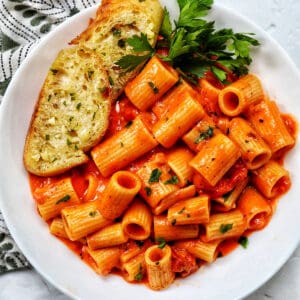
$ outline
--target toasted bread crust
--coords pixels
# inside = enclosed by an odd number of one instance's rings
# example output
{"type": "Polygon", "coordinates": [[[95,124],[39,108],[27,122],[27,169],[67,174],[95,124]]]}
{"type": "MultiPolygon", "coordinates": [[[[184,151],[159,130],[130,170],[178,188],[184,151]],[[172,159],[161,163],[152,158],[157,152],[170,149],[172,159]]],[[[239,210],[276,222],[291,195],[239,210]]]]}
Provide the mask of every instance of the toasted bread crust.
{"type": "Polygon", "coordinates": [[[87,29],[77,37],[71,41],[71,44],[85,45],[87,47],[96,51],[102,59],[111,79],[113,83],[111,87],[113,101],[123,92],[125,84],[134,77],[140,70],[142,65],[131,72],[125,73],[115,63],[124,56],[130,54],[138,55],[144,53],[135,53],[130,45],[121,42],[135,35],[146,34],[150,44],[154,47],[160,27],[163,15],[163,10],[158,0],[146,0],[141,2],[138,0],[128,0],[124,1],[116,0],[104,0],[98,9],[96,14],[96,18],[87,29]]]}
{"type": "Polygon", "coordinates": [[[97,11],[95,19],[91,21],[87,29],[71,42],[72,48],[62,50],[58,55],[48,73],[40,94],[27,136],[24,151],[24,165],[29,172],[41,176],[51,176],[60,174],[71,168],[84,163],[88,161],[88,157],[85,153],[100,141],[108,126],[109,116],[111,103],[121,94],[127,82],[136,75],[142,66],[129,73],[124,74],[115,63],[125,55],[134,53],[130,46],[119,41],[142,33],[146,34],[151,45],[154,47],[162,19],[163,11],[158,0],[146,0],[142,1],[136,0],[103,0],[101,5],[97,11]]]}
{"type": "Polygon", "coordinates": [[[28,171],[40,176],[47,176],[56,175],[87,161],[88,157],[84,153],[99,142],[108,127],[108,121],[110,110],[111,100],[109,92],[105,87],[109,86],[107,72],[100,67],[94,68],[102,65],[101,59],[95,54],[86,49],[75,47],[73,48],[65,49],[60,52],[51,67],[49,71],[39,96],[39,98],[26,139],[24,153],[24,164],[28,171]]]}

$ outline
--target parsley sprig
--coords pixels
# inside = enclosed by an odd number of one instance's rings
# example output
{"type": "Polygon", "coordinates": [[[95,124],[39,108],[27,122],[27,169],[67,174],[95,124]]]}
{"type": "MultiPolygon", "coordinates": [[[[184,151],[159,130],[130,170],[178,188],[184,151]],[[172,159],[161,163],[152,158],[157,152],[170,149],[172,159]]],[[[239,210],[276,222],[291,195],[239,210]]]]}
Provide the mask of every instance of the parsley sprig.
{"type": "Polygon", "coordinates": [[[125,73],[130,72],[155,54],[155,50],[150,44],[147,37],[148,36],[143,33],[142,32],[140,36],[136,35],[132,37],[127,39],[126,41],[132,48],[134,52],[136,52],[145,53],[141,55],[135,55],[131,54],[124,56],[119,60],[115,63],[121,68],[124,69],[125,73]]]}
{"type": "MultiPolygon", "coordinates": [[[[179,18],[172,24],[169,13],[165,7],[164,11],[164,15],[160,31],[163,40],[159,40],[157,44],[157,48],[168,48],[169,52],[167,56],[160,56],[163,60],[173,65],[179,72],[184,77],[188,79],[193,83],[197,83],[197,79],[204,77],[207,71],[211,71],[220,82],[226,83],[228,73],[238,77],[248,73],[248,68],[252,60],[250,55],[250,51],[253,46],[258,46],[259,42],[254,38],[252,33],[235,33],[231,28],[226,28],[219,30],[214,29],[215,23],[203,19],[207,15],[213,4],[213,0],[177,0],[179,7],[179,18]]],[[[145,34],[141,33],[141,36],[136,35],[126,41],[138,55],[131,54],[123,57],[115,63],[126,72],[130,72],[150,58],[156,53],[154,48],[152,48],[145,34]]]]}
{"type": "Polygon", "coordinates": [[[179,17],[173,30],[169,13],[165,10],[164,17],[160,33],[168,43],[163,46],[169,47],[169,54],[164,59],[188,75],[192,81],[196,78],[201,78],[209,70],[214,74],[219,81],[226,83],[228,70],[237,76],[247,74],[249,66],[252,60],[250,56],[250,51],[252,46],[258,46],[259,42],[252,37],[253,33],[234,33],[232,29],[225,28],[220,30],[215,30],[214,26],[214,22],[209,22],[203,19],[207,14],[213,3],[213,0],[177,0],[179,5],[180,11],[179,17]]]}

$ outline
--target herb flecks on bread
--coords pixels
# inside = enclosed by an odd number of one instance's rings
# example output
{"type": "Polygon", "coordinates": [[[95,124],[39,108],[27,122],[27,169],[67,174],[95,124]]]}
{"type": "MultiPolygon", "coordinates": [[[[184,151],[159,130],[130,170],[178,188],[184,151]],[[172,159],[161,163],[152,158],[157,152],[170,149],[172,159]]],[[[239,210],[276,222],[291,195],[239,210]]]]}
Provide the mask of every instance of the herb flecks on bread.
{"type": "Polygon", "coordinates": [[[146,0],[142,1],[136,0],[128,0],[124,1],[116,0],[104,0],[99,8],[97,12],[97,17],[86,31],[85,31],[70,43],[73,44],[83,45],[94,50],[100,55],[109,74],[113,99],[116,99],[122,92],[126,83],[136,75],[141,68],[143,64],[141,64],[136,68],[130,72],[126,73],[115,63],[123,57],[132,54],[138,54],[133,49],[126,41],[136,35],[145,34],[151,46],[155,46],[158,33],[159,32],[163,16],[163,10],[158,0],[146,0]]]}
{"type": "Polygon", "coordinates": [[[103,0],[97,11],[95,19],[91,22],[86,30],[71,42],[72,48],[61,50],[50,69],[43,85],[27,136],[24,151],[24,163],[27,170],[32,173],[41,176],[47,176],[58,175],[76,166],[87,162],[88,158],[86,152],[98,143],[104,135],[108,126],[111,103],[121,94],[127,82],[135,76],[142,66],[142,64],[130,72],[125,73],[116,63],[122,56],[134,53],[134,49],[125,41],[130,37],[144,33],[147,37],[150,44],[154,47],[163,17],[163,10],[158,0],[146,0],[142,1],[136,0],[103,0]]]}
{"type": "Polygon", "coordinates": [[[89,158],[83,153],[99,142],[107,128],[111,102],[109,90],[107,87],[109,83],[107,72],[101,67],[102,61],[98,56],[86,49],[76,47],[67,49],[61,50],[50,69],[41,91],[35,113],[33,117],[26,141],[24,155],[24,160],[27,170],[35,174],[43,176],[54,175],[62,172],[72,167],[86,162],[89,158]]]}

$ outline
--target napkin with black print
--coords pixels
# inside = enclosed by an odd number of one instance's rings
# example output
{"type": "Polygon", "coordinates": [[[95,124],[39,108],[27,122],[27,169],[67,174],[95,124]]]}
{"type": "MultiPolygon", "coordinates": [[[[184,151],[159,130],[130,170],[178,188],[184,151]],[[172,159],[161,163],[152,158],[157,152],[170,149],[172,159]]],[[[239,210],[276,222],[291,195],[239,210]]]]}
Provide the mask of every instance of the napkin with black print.
{"type": "MultiPolygon", "coordinates": [[[[84,9],[99,3],[101,0],[11,0],[0,0],[0,105],[5,92],[11,80],[13,75],[22,62],[39,41],[39,40],[63,21],[84,9]]],[[[8,271],[31,267],[29,263],[19,249],[10,234],[0,211],[0,274],[8,271]]]]}

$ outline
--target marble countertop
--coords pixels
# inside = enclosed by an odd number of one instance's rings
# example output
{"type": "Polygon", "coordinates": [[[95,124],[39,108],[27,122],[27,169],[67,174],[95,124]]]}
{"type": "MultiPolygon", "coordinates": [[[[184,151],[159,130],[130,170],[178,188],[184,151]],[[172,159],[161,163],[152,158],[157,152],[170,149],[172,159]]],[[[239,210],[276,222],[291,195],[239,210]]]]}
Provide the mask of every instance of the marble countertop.
{"type": "MultiPolygon", "coordinates": [[[[294,0],[227,0],[215,0],[215,2],[234,9],[250,19],[266,31],[281,44],[291,57],[300,70],[300,1],[294,0]]],[[[22,300],[26,299],[35,300],[70,300],[70,298],[64,295],[48,283],[39,275],[33,270],[25,270],[5,274],[0,276],[0,299],[7,300],[22,300]]],[[[260,288],[252,294],[245,299],[247,300],[266,300],[270,299],[279,300],[295,300],[300,299],[300,247],[298,247],[292,256],[277,274],[260,288]]]]}

